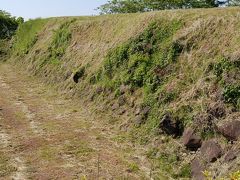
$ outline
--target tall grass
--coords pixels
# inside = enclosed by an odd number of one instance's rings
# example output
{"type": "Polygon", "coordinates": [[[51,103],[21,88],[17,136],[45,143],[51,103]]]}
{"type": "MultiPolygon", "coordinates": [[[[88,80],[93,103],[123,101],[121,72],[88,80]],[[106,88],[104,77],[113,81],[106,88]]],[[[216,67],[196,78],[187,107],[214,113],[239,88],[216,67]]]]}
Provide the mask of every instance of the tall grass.
{"type": "Polygon", "coordinates": [[[30,48],[35,44],[38,39],[37,35],[44,27],[44,26],[48,21],[48,19],[37,19],[33,20],[30,20],[20,25],[19,29],[18,29],[15,37],[14,50],[15,53],[20,55],[22,54],[26,54],[28,53],[30,48]]]}

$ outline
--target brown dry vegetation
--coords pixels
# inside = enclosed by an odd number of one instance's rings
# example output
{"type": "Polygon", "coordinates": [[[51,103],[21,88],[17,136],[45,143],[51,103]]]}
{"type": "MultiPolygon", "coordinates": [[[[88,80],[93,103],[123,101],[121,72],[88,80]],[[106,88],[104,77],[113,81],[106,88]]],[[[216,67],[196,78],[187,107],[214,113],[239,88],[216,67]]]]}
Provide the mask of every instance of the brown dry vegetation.
{"type": "MultiPolygon", "coordinates": [[[[226,9],[204,9],[167,11],[133,14],[90,17],[81,17],[40,19],[27,22],[20,27],[16,35],[10,62],[21,68],[27,69],[29,73],[36,75],[53,87],[59,90],[62,95],[75,99],[95,112],[104,114],[103,119],[107,116],[111,117],[103,122],[106,127],[111,125],[116,134],[112,139],[116,143],[132,143],[136,145],[140,144],[152,164],[151,176],[156,178],[160,177],[189,178],[189,164],[197,155],[187,151],[181,144],[181,138],[164,134],[160,123],[166,113],[170,114],[173,119],[179,120],[184,127],[193,127],[202,139],[217,138],[224,150],[230,148],[223,137],[216,132],[215,125],[232,120],[239,120],[240,115],[239,110],[240,106],[239,93],[240,80],[239,67],[240,53],[239,49],[240,33],[240,8],[228,8],[226,9]],[[134,84],[136,78],[148,79],[147,74],[140,75],[136,73],[139,67],[132,67],[128,69],[136,54],[144,56],[151,65],[142,68],[154,69],[154,74],[148,75],[160,78],[161,82],[156,84],[156,90],[151,91],[146,83],[139,85],[134,84]],[[142,38],[146,38],[145,34],[150,32],[153,23],[157,24],[154,30],[163,34],[158,40],[155,36],[158,49],[154,50],[154,44],[149,43],[145,46],[138,45],[142,38]],[[143,123],[136,124],[136,111],[143,106],[149,108],[143,123]],[[161,51],[166,51],[167,58],[171,59],[166,66],[160,67],[152,61],[158,58],[161,62],[161,51]],[[215,106],[219,106],[224,110],[224,115],[214,117],[209,121],[209,117],[215,106]],[[118,54],[121,49],[128,48],[128,58],[118,59],[114,55],[118,54]],[[152,56],[139,50],[133,55],[130,51],[136,46],[152,52],[152,56]],[[132,72],[132,68],[137,69],[133,74],[133,80],[127,76],[132,72]],[[108,65],[112,71],[110,76],[105,72],[108,65]],[[177,55],[168,49],[176,51],[177,55]]],[[[239,169],[239,156],[232,165],[224,165],[225,169],[220,170],[216,168],[222,165],[221,160],[207,166],[218,176],[224,177],[231,172],[239,169]]],[[[77,154],[78,158],[82,158],[82,150],[95,153],[83,144],[83,148],[80,142],[73,142],[62,148],[67,152],[77,154]],[[71,149],[73,143],[76,148],[71,149]]],[[[52,156],[48,149],[43,147],[39,153],[44,159],[52,156]]],[[[138,167],[134,163],[129,165],[132,171],[137,171],[138,167]]],[[[85,159],[90,154],[83,152],[85,159]]]]}

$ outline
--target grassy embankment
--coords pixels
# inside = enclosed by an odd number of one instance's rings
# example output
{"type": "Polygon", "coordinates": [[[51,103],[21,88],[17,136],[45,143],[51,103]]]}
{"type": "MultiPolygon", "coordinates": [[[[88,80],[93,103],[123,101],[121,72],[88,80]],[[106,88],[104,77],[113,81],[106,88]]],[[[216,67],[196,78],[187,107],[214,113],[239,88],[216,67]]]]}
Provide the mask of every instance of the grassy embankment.
{"type": "Polygon", "coordinates": [[[164,142],[160,146],[154,147],[147,153],[150,158],[154,159],[154,168],[159,169],[175,177],[189,177],[189,162],[179,155],[179,148],[176,142],[180,142],[179,138],[161,134],[160,123],[165,114],[170,114],[171,118],[179,122],[182,128],[190,126],[195,128],[203,139],[219,136],[212,124],[230,119],[239,115],[240,102],[239,61],[240,57],[239,46],[240,35],[239,30],[240,24],[239,8],[231,9],[185,10],[155,12],[151,13],[90,17],[63,18],[39,19],[26,22],[19,29],[16,36],[13,51],[12,61],[22,64],[31,72],[41,77],[47,82],[54,85],[68,94],[81,99],[93,105],[99,110],[105,113],[119,114],[124,121],[111,122],[126,128],[128,132],[115,138],[119,140],[130,140],[136,143],[149,145],[156,137],[164,142]],[[217,104],[221,105],[226,111],[226,115],[209,124],[204,118],[208,116],[209,109],[217,104]],[[149,108],[147,112],[143,114],[135,112],[145,108],[149,108]],[[198,119],[203,120],[200,125],[198,119]]]}

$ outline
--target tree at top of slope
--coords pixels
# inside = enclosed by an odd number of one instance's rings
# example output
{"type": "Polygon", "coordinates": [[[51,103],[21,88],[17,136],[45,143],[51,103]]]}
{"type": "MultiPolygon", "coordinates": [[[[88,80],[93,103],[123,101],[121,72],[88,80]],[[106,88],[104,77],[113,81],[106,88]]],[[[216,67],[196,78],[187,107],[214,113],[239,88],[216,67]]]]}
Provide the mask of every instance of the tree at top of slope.
{"type": "Polygon", "coordinates": [[[99,9],[101,14],[107,14],[126,13],[130,13],[143,12],[159,10],[170,9],[177,9],[198,8],[206,8],[217,7],[221,4],[225,3],[229,5],[238,5],[240,4],[240,0],[110,0],[105,4],[97,8],[99,9]]]}
{"type": "Polygon", "coordinates": [[[14,33],[18,27],[18,25],[24,22],[24,19],[21,17],[18,18],[11,16],[11,14],[5,11],[0,10],[0,39],[3,39],[10,38],[14,33]]]}

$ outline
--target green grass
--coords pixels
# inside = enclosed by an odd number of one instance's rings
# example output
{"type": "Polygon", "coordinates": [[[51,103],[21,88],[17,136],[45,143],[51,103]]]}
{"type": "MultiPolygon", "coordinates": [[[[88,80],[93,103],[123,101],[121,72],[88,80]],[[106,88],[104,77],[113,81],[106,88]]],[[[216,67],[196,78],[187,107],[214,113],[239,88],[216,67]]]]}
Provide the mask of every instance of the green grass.
{"type": "Polygon", "coordinates": [[[52,41],[48,49],[49,53],[48,58],[51,60],[47,60],[51,62],[50,63],[55,65],[60,64],[61,59],[65,53],[70,41],[71,41],[72,36],[69,28],[70,24],[74,22],[76,20],[72,20],[70,21],[64,22],[56,31],[55,30],[52,39],[52,41]]]}
{"type": "Polygon", "coordinates": [[[226,103],[229,103],[238,108],[240,107],[240,82],[238,78],[228,78],[232,76],[237,76],[240,70],[240,62],[239,60],[233,61],[225,57],[221,57],[215,65],[214,64],[213,71],[214,73],[217,78],[217,80],[222,87],[223,89],[223,96],[226,103]]]}
{"type": "Polygon", "coordinates": [[[13,52],[16,54],[22,55],[23,54],[27,54],[33,46],[38,40],[38,34],[44,27],[48,21],[48,19],[37,19],[33,20],[30,20],[22,24],[21,24],[16,33],[15,38],[14,48],[13,52]]]}
{"type": "MultiPolygon", "coordinates": [[[[123,136],[114,136],[114,141],[122,143],[129,141],[146,145],[151,142],[157,137],[166,136],[162,145],[176,149],[172,142],[179,141],[178,137],[174,139],[170,136],[161,135],[160,122],[165,113],[170,113],[172,117],[180,120],[185,127],[196,125],[197,131],[205,140],[219,135],[210,130],[205,132],[203,127],[198,124],[197,118],[207,114],[208,107],[217,102],[225,103],[224,107],[238,109],[232,114],[234,118],[234,113],[239,113],[240,102],[239,97],[239,42],[240,36],[239,32],[240,22],[238,15],[240,8],[225,9],[216,9],[167,11],[133,14],[92,17],[79,17],[74,21],[70,18],[61,18],[46,20],[38,20],[28,22],[21,26],[17,34],[14,49],[15,54],[19,53],[19,57],[25,60],[25,64],[34,74],[38,74],[48,82],[73,95],[101,110],[103,114],[112,113],[111,109],[112,103],[117,103],[119,96],[125,96],[127,103],[118,109],[124,108],[128,110],[123,117],[129,131],[123,136]],[[134,124],[136,117],[134,113],[136,108],[141,106],[150,106],[151,109],[144,122],[140,127],[134,124]],[[41,48],[40,54],[35,54],[32,47],[34,43],[41,48]],[[127,86],[130,90],[122,95],[120,89],[121,85],[127,86]],[[81,78],[81,83],[74,83],[73,74],[79,79],[81,78]],[[130,99],[135,99],[134,108],[129,106],[130,99]],[[103,90],[99,93],[95,91],[99,86],[103,90]],[[38,34],[45,38],[38,41],[38,34]],[[130,119],[126,122],[125,115],[130,119]],[[88,101],[93,96],[93,102],[88,101]],[[43,24],[46,27],[43,32],[43,24]]],[[[183,164],[173,155],[166,153],[158,157],[155,149],[147,153],[148,158],[156,160],[156,168],[161,169],[161,173],[181,178],[189,176],[189,166],[183,164]],[[175,167],[183,167],[177,172],[175,167]]],[[[66,145],[64,151],[80,157],[87,156],[93,151],[84,143],[80,142],[70,146],[66,145]]],[[[122,120],[116,121],[112,118],[108,123],[117,127],[122,120]]],[[[224,120],[224,116],[216,121],[224,120]]]]}
{"type": "Polygon", "coordinates": [[[138,37],[125,44],[118,47],[114,50],[109,53],[106,58],[104,62],[104,68],[99,70],[99,72],[96,78],[98,81],[103,82],[105,86],[112,85],[108,88],[118,88],[122,84],[129,85],[138,88],[145,87],[150,93],[158,90],[160,83],[160,79],[165,77],[158,77],[154,71],[159,70],[164,71],[171,63],[175,62],[178,54],[180,53],[181,49],[180,45],[173,41],[172,38],[173,34],[181,27],[181,21],[174,20],[170,22],[152,22],[146,30],[138,37]]]}
{"type": "Polygon", "coordinates": [[[135,163],[132,163],[128,164],[128,171],[132,173],[136,173],[140,170],[138,165],[135,163]]]}
{"type": "Polygon", "coordinates": [[[173,40],[173,36],[177,30],[181,28],[182,24],[181,20],[175,20],[169,21],[152,21],[142,34],[126,43],[109,52],[104,61],[103,66],[96,74],[94,82],[101,85],[115,93],[115,96],[119,96],[119,89],[121,85],[126,85],[136,90],[141,88],[143,91],[143,106],[150,106],[152,109],[148,119],[148,126],[144,129],[147,131],[143,134],[147,134],[158,125],[157,120],[159,117],[158,107],[162,104],[167,104],[176,99],[178,94],[174,92],[165,92],[163,85],[168,81],[170,73],[174,71],[174,65],[177,61],[178,55],[182,52],[182,47],[178,42],[173,40]],[[164,94],[164,98],[160,101],[156,100],[160,93],[164,94]],[[171,72],[168,71],[171,67],[171,72]]]}

